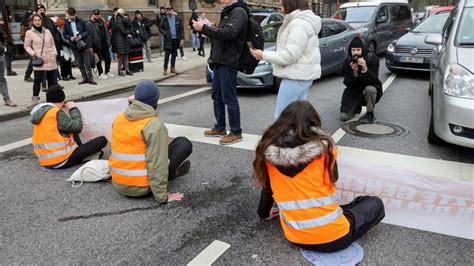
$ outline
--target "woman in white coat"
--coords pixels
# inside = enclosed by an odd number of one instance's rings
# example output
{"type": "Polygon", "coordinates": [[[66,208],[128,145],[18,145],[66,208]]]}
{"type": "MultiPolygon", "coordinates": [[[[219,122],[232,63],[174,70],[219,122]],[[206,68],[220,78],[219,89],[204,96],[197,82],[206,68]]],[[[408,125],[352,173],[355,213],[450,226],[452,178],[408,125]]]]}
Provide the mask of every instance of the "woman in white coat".
{"type": "Polygon", "coordinates": [[[321,19],[311,11],[306,0],[281,0],[282,9],[285,15],[284,19],[277,36],[276,51],[264,51],[256,49],[251,49],[252,55],[258,60],[264,60],[273,65],[273,75],[282,79],[279,90],[275,112],[275,120],[279,117],[282,111],[292,102],[298,100],[305,101],[313,81],[321,77],[320,55],[318,34],[321,28],[321,19]]]}

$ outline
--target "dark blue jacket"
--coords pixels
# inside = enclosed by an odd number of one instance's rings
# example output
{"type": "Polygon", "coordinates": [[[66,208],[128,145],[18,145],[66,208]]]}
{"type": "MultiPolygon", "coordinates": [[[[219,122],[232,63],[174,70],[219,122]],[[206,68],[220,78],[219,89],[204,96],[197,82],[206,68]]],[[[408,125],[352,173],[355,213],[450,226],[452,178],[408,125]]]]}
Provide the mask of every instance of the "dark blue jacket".
{"type": "MultiPolygon", "coordinates": [[[[76,18],[76,26],[77,30],[81,36],[81,40],[85,42],[86,46],[84,49],[93,47],[92,46],[92,41],[90,37],[90,32],[85,22],[81,19],[77,17],[76,18]]],[[[65,39],[69,40],[70,42],[71,37],[75,37],[71,26],[71,22],[68,20],[65,25],[63,34],[65,39]]],[[[71,42],[71,47],[74,51],[76,48],[76,42],[74,41],[75,42],[71,42]]]]}

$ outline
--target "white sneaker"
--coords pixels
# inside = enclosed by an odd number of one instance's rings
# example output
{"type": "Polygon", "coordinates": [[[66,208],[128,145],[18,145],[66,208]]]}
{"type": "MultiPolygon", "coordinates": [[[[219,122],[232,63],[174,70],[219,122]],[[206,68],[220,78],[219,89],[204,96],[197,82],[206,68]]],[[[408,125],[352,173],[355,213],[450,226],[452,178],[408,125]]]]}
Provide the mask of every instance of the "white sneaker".
{"type": "Polygon", "coordinates": [[[115,77],[115,75],[114,75],[110,72],[106,75],[109,77],[115,77]]]}
{"type": "Polygon", "coordinates": [[[185,61],[188,61],[188,58],[184,56],[182,56],[181,59],[185,61]]]}
{"type": "Polygon", "coordinates": [[[103,74],[99,75],[99,78],[102,79],[106,79],[109,77],[107,76],[108,75],[103,74]]]}

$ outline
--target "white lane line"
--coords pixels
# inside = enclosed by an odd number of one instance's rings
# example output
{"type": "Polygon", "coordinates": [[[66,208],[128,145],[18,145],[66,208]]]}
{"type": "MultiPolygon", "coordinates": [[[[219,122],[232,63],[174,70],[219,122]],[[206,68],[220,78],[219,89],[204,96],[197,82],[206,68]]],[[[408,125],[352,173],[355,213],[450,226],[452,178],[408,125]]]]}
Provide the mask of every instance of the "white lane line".
{"type": "Polygon", "coordinates": [[[187,264],[189,266],[197,266],[210,265],[220,257],[230,246],[229,244],[216,240],[215,240],[192,260],[192,261],[187,264]]]}
{"type": "MultiPolygon", "coordinates": [[[[187,97],[204,92],[212,89],[210,88],[212,87],[204,87],[202,88],[196,89],[191,91],[176,95],[172,96],[159,100],[158,104],[162,104],[166,103],[183,98],[187,97]]],[[[9,144],[2,146],[0,146],[0,153],[6,152],[9,151],[25,146],[32,144],[32,142],[31,138],[27,139],[26,139],[9,144]]]]}
{"type": "Polygon", "coordinates": [[[32,139],[30,138],[28,139],[26,139],[9,144],[2,146],[0,146],[0,153],[6,152],[11,150],[15,149],[28,145],[32,143],[32,139]]]}
{"type": "MultiPolygon", "coordinates": [[[[338,143],[346,134],[346,132],[341,128],[339,128],[332,136],[333,140],[334,138],[335,143],[338,143]]],[[[383,92],[385,92],[390,86],[396,78],[397,77],[397,73],[392,73],[390,77],[384,82],[383,87],[383,92]]],[[[361,113],[356,115],[356,116],[347,122],[349,122],[356,121],[366,114],[366,106],[362,107],[361,113]]]]}

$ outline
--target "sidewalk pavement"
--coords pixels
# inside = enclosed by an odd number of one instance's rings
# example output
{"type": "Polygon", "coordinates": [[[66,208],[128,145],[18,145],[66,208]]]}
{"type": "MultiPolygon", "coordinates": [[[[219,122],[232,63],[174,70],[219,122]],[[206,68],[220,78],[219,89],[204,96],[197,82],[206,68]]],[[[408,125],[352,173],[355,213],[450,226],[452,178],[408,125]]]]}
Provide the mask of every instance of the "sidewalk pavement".
{"type": "MultiPolygon", "coordinates": [[[[144,72],[137,72],[132,76],[118,77],[117,68],[117,63],[112,63],[111,68],[111,73],[116,76],[105,79],[98,78],[97,74],[94,74],[94,79],[99,85],[92,85],[88,84],[78,85],[78,82],[82,80],[80,72],[78,68],[73,68],[73,74],[77,80],[65,81],[60,80],[59,84],[63,86],[65,91],[67,100],[77,101],[100,96],[113,94],[134,88],[138,81],[145,79],[151,79],[157,82],[175,76],[170,74],[168,68],[168,76],[163,76],[163,65],[164,57],[159,57],[159,54],[153,54],[154,63],[148,63],[145,58],[144,72]]],[[[13,70],[17,72],[19,76],[6,76],[11,100],[19,105],[14,108],[3,105],[3,100],[0,106],[0,121],[8,120],[29,114],[29,111],[26,107],[31,101],[33,83],[24,81],[24,74],[28,60],[17,60],[13,65],[13,70]]],[[[189,48],[185,48],[185,55],[189,61],[184,61],[178,56],[176,63],[176,67],[178,74],[196,68],[205,66],[207,58],[199,56],[189,48]]],[[[45,102],[45,92],[40,93],[41,102],[45,102]]],[[[198,86],[196,80],[186,82],[198,86]]],[[[181,85],[174,82],[174,85],[181,85]]],[[[207,47],[206,51],[209,51],[209,47],[207,47]]],[[[200,81],[205,80],[201,77],[200,81]]],[[[204,77],[204,71],[201,76],[204,77]]],[[[200,83],[205,84],[205,82],[200,83]]]]}

